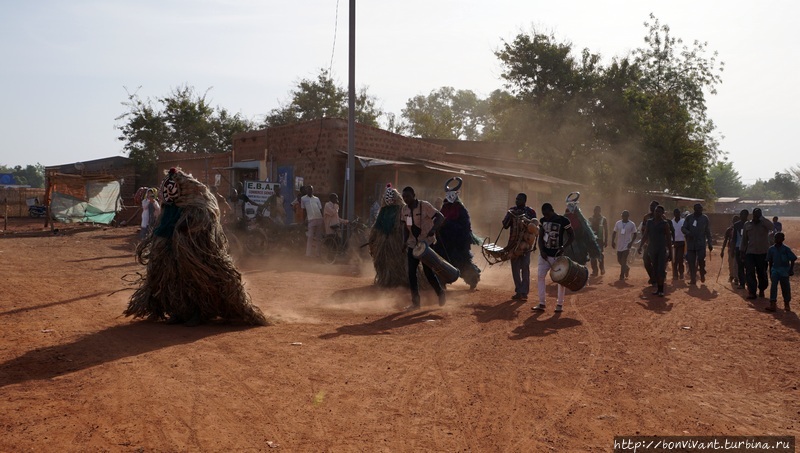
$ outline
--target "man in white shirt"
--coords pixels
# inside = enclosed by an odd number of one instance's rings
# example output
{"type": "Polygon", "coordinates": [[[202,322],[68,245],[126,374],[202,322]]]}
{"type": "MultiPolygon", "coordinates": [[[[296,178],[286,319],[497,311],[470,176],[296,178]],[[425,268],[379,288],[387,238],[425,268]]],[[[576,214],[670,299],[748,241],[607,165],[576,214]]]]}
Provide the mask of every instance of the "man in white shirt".
{"type": "Polygon", "coordinates": [[[319,257],[319,246],[322,236],[324,227],[321,201],[317,197],[313,195],[313,186],[306,186],[306,195],[301,198],[301,205],[306,214],[306,218],[308,222],[306,257],[319,257]]]}
{"type": "Polygon", "coordinates": [[[674,249],[672,265],[673,280],[683,279],[684,277],[685,236],[682,230],[685,222],[685,218],[682,218],[680,209],[673,209],[672,229],[674,233],[673,242],[674,249]]]}
{"type": "Polygon", "coordinates": [[[619,280],[622,281],[629,276],[630,269],[628,265],[628,258],[632,245],[635,240],[637,233],[637,229],[634,222],[629,221],[629,212],[626,210],[621,213],[621,219],[616,222],[612,235],[612,247],[616,248],[618,262],[621,267],[619,280]]]}

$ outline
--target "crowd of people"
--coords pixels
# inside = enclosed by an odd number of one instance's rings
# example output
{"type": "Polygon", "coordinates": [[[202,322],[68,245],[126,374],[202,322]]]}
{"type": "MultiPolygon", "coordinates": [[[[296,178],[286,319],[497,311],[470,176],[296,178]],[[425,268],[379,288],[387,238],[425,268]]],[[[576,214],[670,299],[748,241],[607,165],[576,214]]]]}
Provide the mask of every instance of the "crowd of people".
{"type": "MultiPolygon", "coordinates": [[[[510,230],[510,243],[515,242],[513,253],[506,248],[504,258],[510,261],[514,291],[511,300],[527,301],[530,288],[530,256],[538,250],[537,271],[538,303],[532,309],[536,311],[546,311],[546,276],[561,255],[580,266],[591,265],[591,277],[606,275],[605,250],[608,246],[609,234],[619,268],[619,282],[630,278],[631,252],[641,255],[654,296],[665,296],[669,269],[674,283],[688,278],[688,285],[706,282],[706,258],[714,249],[710,220],[701,204],[695,204],[692,213],[683,213],[677,208],[672,211],[672,218],[667,218],[665,207],[654,200],[639,225],[630,219],[630,211],[624,210],[612,229],[600,206],[595,206],[591,217],[585,219],[578,205],[579,194],[567,196],[565,215],[558,214],[551,203],[541,205],[541,218],[527,203],[527,195],[520,192],[500,223],[502,228],[510,230]],[[532,223],[536,226],[536,237],[526,243],[522,238],[532,223]]],[[[481,270],[474,262],[471,246],[482,243],[473,233],[469,212],[459,196],[462,180],[452,177],[445,186],[444,196],[432,203],[417,199],[414,188],[408,185],[400,192],[388,184],[384,194],[371,207],[369,249],[375,269],[375,284],[386,287],[407,286],[411,293],[411,304],[405,309],[414,310],[420,307],[420,276],[436,294],[440,305],[446,305],[446,282],[441,281],[439,262],[445,262],[458,270],[458,274],[473,291],[480,281],[481,270]],[[414,250],[421,242],[432,251],[419,257],[414,250]]],[[[769,312],[777,309],[778,289],[782,294],[785,310],[790,312],[791,290],[789,281],[797,256],[784,244],[785,236],[777,216],[770,222],[758,207],[751,212],[744,210],[734,217],[724,235],[720,255],[724,259],[727,253],[728,281],[737,289],[746,291],[748,299],[764,298],[769,287],[769,312]]],[[[302,186],[291,204],[291,221],[307,227],[306,257],[319,257],[321,239],[327,234],[335,234],[338,226],[348,222],[340,217],[338,195],[332,192],[324,205],[314,193],[314,186],[302,186]]],[[[153,231],[160,207],[154,191],[148,191],[143,201],[142,238],[153,231]]],[[[280,190],[266,201],[272,219],[283,224],[287,221],[280,190]]],[[[221,209],[245,216],[244,203],[251,202],[244,193],[237,192],[233,208],[212,189],[221,209]]],[[[558,283],[555,312],[563,311],[566,288],[558,283]]]]}

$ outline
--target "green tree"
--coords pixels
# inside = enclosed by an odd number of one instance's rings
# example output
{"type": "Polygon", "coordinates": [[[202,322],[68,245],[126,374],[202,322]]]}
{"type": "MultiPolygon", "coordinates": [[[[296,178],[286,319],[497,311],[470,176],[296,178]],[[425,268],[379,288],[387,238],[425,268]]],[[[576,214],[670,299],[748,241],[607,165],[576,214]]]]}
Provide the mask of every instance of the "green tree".
{"type": "Polygon", "coordinates": [[[745,187],[737,170],[733,169],[733,163],[728,161],[719,161],[709,168],[709,176],[712,181],[712,186],[717,197],[740,197],[744,195],[745,187]]]}
{"type": "Polygon", "coordinates": [[[158,177],[156,173],[156,162],[159,153],[166,152],[214,153],[232,151],[232,134],[253,129],[253,123],[239,114],[231,115],[226,109],[218,107],[212,108],[206,99],[207,92],[202,95],[196,94],[193,87],[183,86],[172,90],[167,96],[151,99],[141,99],[136,92],[128,94],[127,101],[122,103],[128,110],[117,118],[117,128],[121,134],[118,139],[124,142],[124,149],[133,161],[142,184],[156,184],[158,177]]]}
{"type": "Polygon", "coordinates": [[[764,185],[767,190],[775,193],[781,198],[795,200],[800,196],[800,186],[789,173],[782,173],[776,172],[773,178],[766,181],[764,185]]]}
{"type": "Polygon", "coordinates": [[[710,161],[719,157],[718,141],[713,134],[716,125],[708,117],[704,94],[717,94],[716,87],[722,81],[721,74],[724,69],[724,62],[717,61],[718,54],[714,51],[710,56],[706,56],[708,43],[695,40],[691,46],[684,45],[682,39],[672,36],[669,26],[661,23],[654,15],[650,13],[650,22],[643,23],[648,29],[648,34],[644,39],[646,46],[634,51],[635,61],[642,73],[640,84],[643,90],[656,96],[675,96],[689,114],[691,139],[705,147],[710,161]]]}
{"type": "Polygon", "coordinates": [[[693,47],[677,48],[683,43],[669,35],[669,29],[653,18],[654,24],[648,24],[647,46],[634,52],[630,57],[613,59],[609,65],[602,65],[600,56],[585,49],[578,53],[573,51],[571,43],[558,41],[552,34],[520,34],[510,43],[505,43],[496,53],[503,67],[502,75],[512,99],[489,103],[486,137],[519,143],[524,155],[541,163],[549,171],[566,178],[591,183],[601,194],[626,189],[655,190],[704,197],[713,193],[707,167],[720,156],[712,122],[706,115],[704,92],[712,93],[720,79],[715,56],[708,59],[704,53],[707,45],[695,42],[693,47]]]}
{"type": "Polygon", "coordinates": [[[799,185],[800,183],[800,164],[789,168],[786,171],[786,173],[790,174],[799,185]]]}
{"type": "Polygon", "coordinates": [[[487,105],[485,101],[478,98],[476,94],[470,90],[456,90],[451,87],[443,87],[425,96],[419,95],[408,100],[401,116],[408,122],[408,130],[411,135],[426,138],[477,140],[481,137],[487,111],[487,105]]]}
{"type": "Polygon", "coordinates": [[[19,165],[12,167],[0,165],[0,173],[12,174],[17,185],[28,185],[34,188],[43,188],[45,180],[44,166],[37,162],[36,164],[23,167],[19,165]]]}
{"type": "MultiPolygon", "coordinates": [[[[272,110],[265,116],[264,127],[270,127],[323,118],[348,118],[348,91],[337,85],[326,69],[321,69],[315,80],[303,79],[298,82],[296,88],[290,92],[291,100],[286,104],[272,110]]],[[[355,106],[356,112],[356,122],[378,127],[378,120],[383,114],[382,110],[377,106],[377,98],[369,94],[367,87],[357,89],[355,106]]]]}
{"type": "Polygon", "coordinates": [[[744,197],[748,199],[757,200],[770,200],[779,199],[780,195],[776,192],[768,189],[767,186],[766,181],[758,179],[755,183],[745,188],[744,197]]]}
{"type": "Polygon", "coordinates": [[[573,55],[571,42],[560,42],[551,34],[536,33],[520,34],[510,43],[506,42],[496,53],[504,69],[502,76],[511,99],[499,91],[490,97],[488,110],[492,118],[487,121],[488,127],[487,137],[519,143],[525,158],[534,159],[550,172],[575,180],[591,180],[595,147],[591,115],[592,84],[598,79],[598,56],[585,51],[579,56],[573,55]]]}

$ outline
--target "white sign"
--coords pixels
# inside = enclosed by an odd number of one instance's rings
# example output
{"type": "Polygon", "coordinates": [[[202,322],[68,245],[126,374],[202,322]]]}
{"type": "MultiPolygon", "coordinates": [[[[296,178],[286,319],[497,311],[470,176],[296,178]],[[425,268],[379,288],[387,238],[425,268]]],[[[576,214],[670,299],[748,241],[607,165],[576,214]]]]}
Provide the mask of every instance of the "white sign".
{"type": "MultiPolygon", "coordinates": [[[[272,196],[275,192],[275,188],[279,187],[280,183],[273,183],[265,181],[245,181],[244,183],[245,195],[253,202],[263,206],[263,214],[265,217],[269,216],[269,212],[266,203],[270,196],[272,196]]],[[[245,211],[248,217],[254,217],[257,207],[249,203],[245,203],[245,211]]]]}

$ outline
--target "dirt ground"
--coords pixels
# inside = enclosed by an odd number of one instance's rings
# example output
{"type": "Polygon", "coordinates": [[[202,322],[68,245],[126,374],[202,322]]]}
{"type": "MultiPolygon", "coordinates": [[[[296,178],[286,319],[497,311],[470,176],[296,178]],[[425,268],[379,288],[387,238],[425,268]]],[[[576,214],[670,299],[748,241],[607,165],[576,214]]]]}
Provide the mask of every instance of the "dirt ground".
{"type": "MultiPolygon", "coordinates": [[[[269,327],[250,328],[226,323],[191,328],[129,319],[120,316],[131,294],[130,280],[143,268],[132,259],[135,228],[87,228],[35,235],[15,234],[0,236],[0,451],[120,451],[124,452],[219,451],[470,451],[474,452],[611,451],[614,435],[800,435],[800,346],[800,321],[795,313],[765,313],[766,299],[749,301],[727,283],[727,271],[716,281],[721,261],[715,247],[706,282],[695,288],[668,281],[666,298],[652,297],[640,259],[635,264],[629,281],[617,283],[618,267],[610,251],[608,272],[577,293],[568,293],[564,313],[553,313],[555,286],[550,284],[548,312],[532,313],[536,297],[524,303],[510,300],[513,290],[509,265],[486,266],[478,290],[471,293],[463,282],[450,286],[448,304],[440,310],[431,292],[423,294],[423,310],[406,315],[398,310],[410,301],[407,290],[383,291],[371,287],[370,265],[325,265],[284,256],[242,262],[241,269],[254,302],[279,323],[269,327]]],[[[800,232],[800,219],[783,222],[788,231],[800,232]]],[[[798,251],[798,235],[790,233],[788,244],[798,251]]],[[[16,226],[34,233],[38,226],[16,226]]]]}

